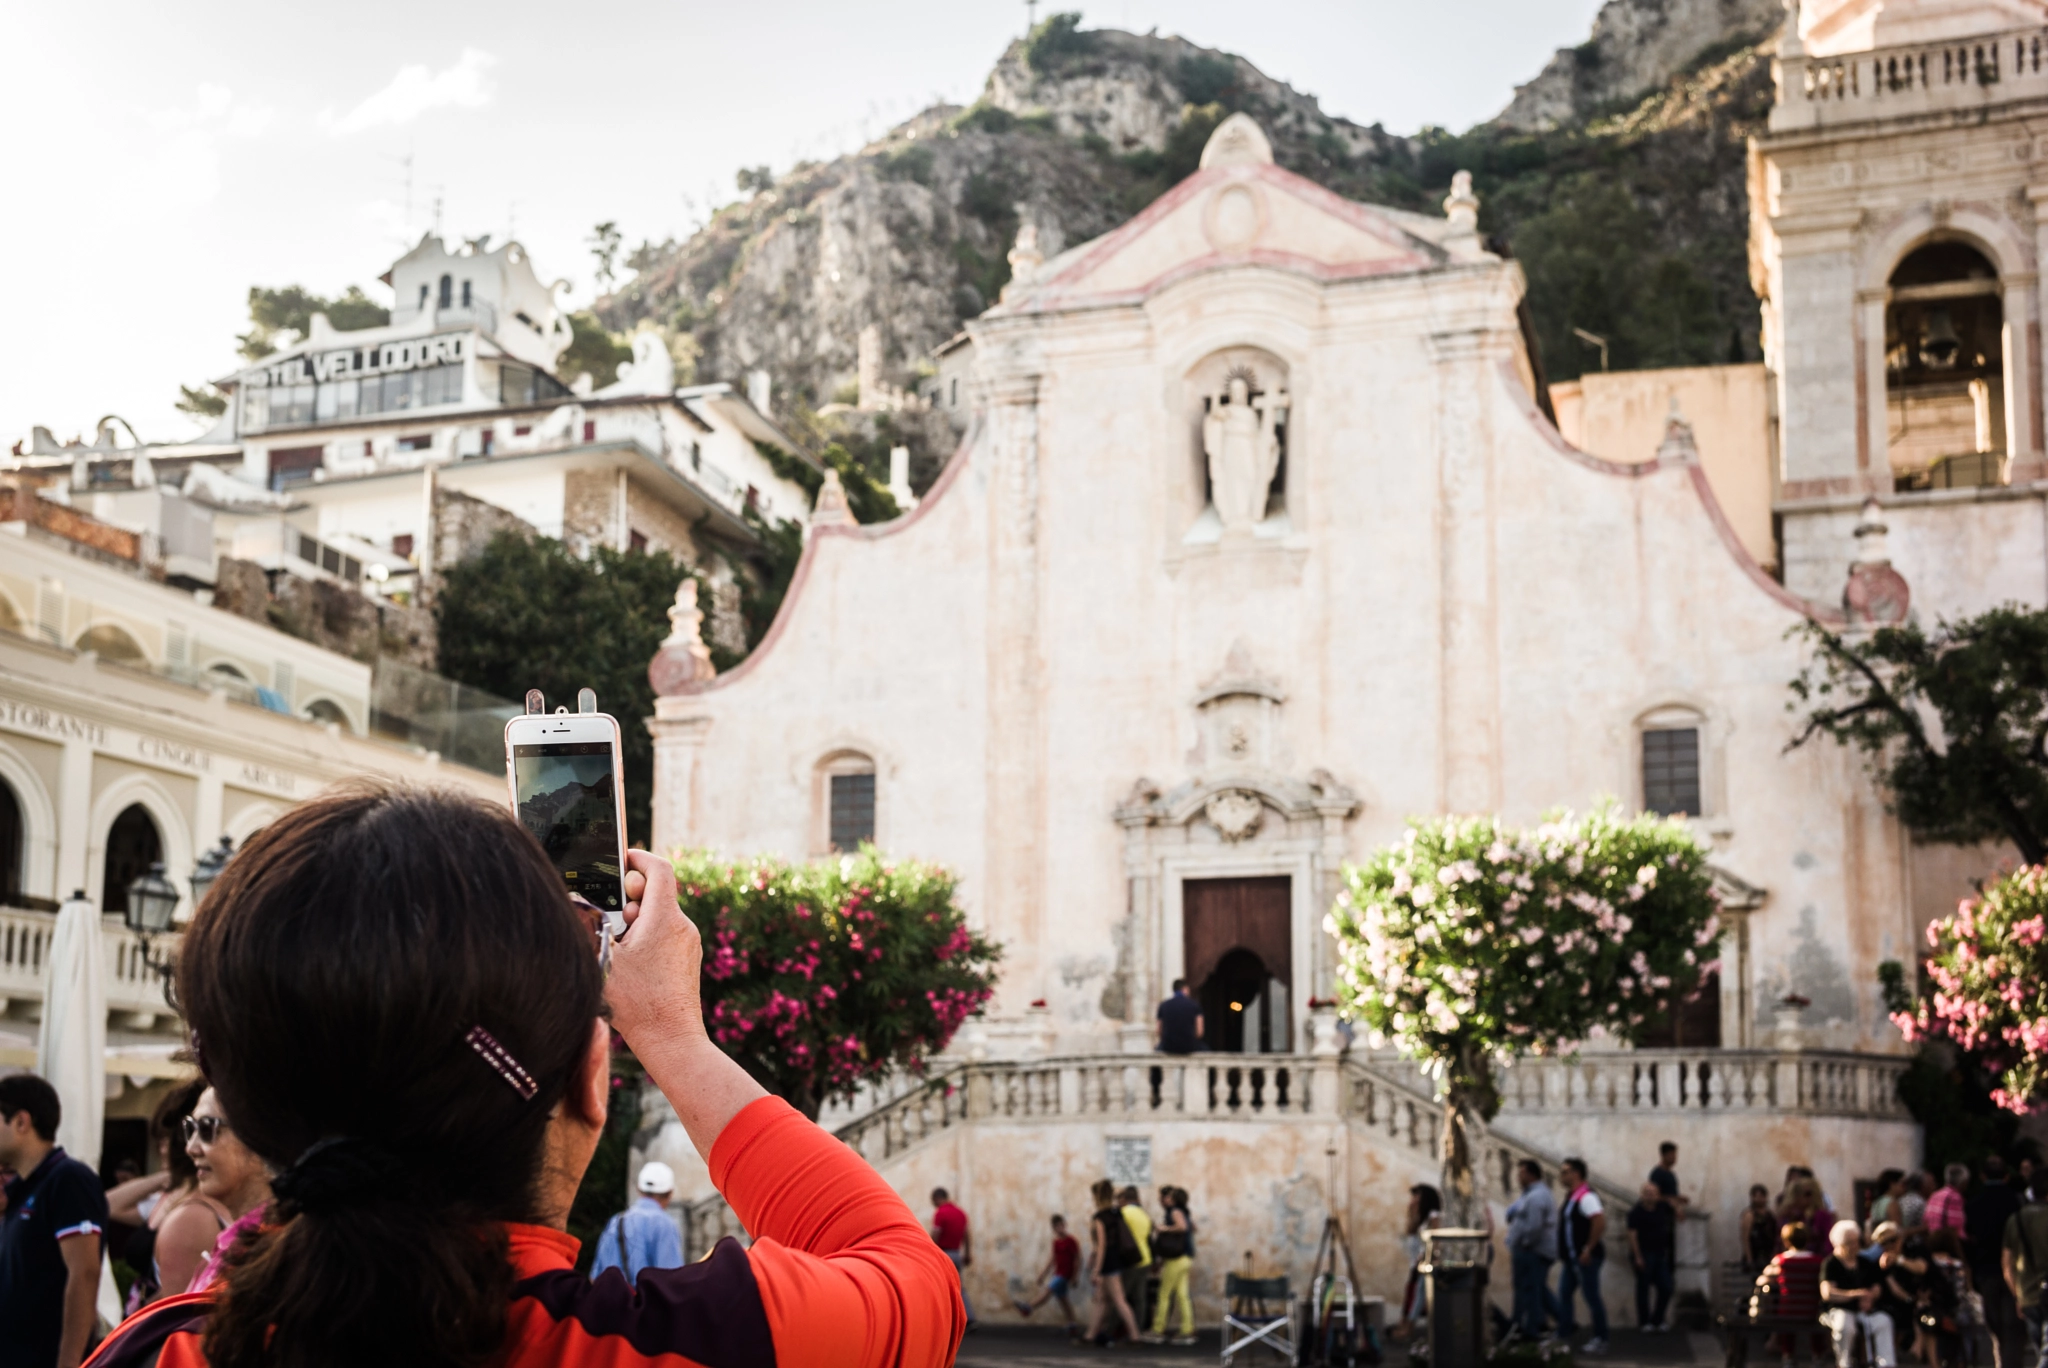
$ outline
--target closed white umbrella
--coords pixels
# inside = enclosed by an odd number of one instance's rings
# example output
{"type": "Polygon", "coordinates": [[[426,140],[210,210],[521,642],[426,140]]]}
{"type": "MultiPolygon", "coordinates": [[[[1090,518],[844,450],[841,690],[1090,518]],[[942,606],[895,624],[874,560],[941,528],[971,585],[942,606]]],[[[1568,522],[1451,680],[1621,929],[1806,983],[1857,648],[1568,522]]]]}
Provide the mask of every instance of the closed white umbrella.
{"type": "MultiPolygon", "coordinates": [[[[79,890],[60,907],[48,957],[36,1071],[57,1090],[62,1108],[56,1143],[72,1158],[97,1168],[101,1157],[105,1104],[106,1005],[103,971],[104,950],[99,910],[79,890]]],[[[103,1241],[101,1278],[96,1301],[97,1316],[109,1327],[120,1322],[122,1304],[103,1241]]]]}
{"type": "Polygon", "coordinates": [[[97,1168],[101,1155],[105,1100],[106,999],[103,975],[104,951],[99,910],[80,891],[61,906],[49,951],[36,1069],[58,1092],[63,1109],[56,1142],[73,1158],[97,1168]]]}

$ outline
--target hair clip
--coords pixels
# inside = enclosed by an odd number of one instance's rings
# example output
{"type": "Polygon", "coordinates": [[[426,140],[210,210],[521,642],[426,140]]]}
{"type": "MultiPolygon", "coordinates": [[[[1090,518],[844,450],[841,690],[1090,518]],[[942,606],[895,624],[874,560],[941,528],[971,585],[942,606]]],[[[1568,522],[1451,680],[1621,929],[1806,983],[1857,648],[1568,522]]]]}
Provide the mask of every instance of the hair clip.
{"type": "Polygon", "coordinates": [[[534,1079],[500,1042],[482,1026],[478,1025],[472,1028],[465,1038],[467,1042],[524,1100],[531,1101],[537,1093],[538,1086],[534,1079]]]}

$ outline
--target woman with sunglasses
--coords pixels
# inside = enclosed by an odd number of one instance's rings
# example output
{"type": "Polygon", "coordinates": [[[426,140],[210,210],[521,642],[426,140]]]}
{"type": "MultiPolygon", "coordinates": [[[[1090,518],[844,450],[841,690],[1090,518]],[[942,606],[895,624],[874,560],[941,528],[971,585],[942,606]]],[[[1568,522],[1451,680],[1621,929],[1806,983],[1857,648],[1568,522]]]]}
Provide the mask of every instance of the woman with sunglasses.
{"type": "Polygon", "coordinates": [[[215,1090],[209,1087],[202,1093],[192,1115],[184,1120],[182,1130],[186,1150],[198,1174],[198,1192],[227,1210],[229,1222],[219,1230],[205,1259],[190,1279],[190,1291],[204,1290],[218,1277],[224,1257],[244,1235],[259,1229],[272,1195],[269,1174],[263,1162],[238,1140],[221,1111],[215,1090]]]}
{"type": "Polygon", "coordinates": [[[270,824],[227,866],[198,910],[179,955],[178,988],[200,1064],[237,1143],[273,1168],[273,1200],[257,1231],[228,1250],[210,1289],[161,1301],[126,1321],[94,1358],[99,1368],[373,1368],[799,1364],[853,1368],[937,1368],[952,1361],[966,1323],[954,1268],[902,1201],[853,1151],[764,1090],[708,1039],[699,1004],[700,938],[677,906],[673,870],[646,852],[629,853],[626,921],[604,982],[590,925],[573,911],[558,872],[509,813],[453,794],[365,787],[318,797],[270,824]],[[671,1104],[754,1243],[725,1240],[695,1265],[592,1280],[577,1276],[566,1217],[605,1126],[614,1026],[671,1104]]]}

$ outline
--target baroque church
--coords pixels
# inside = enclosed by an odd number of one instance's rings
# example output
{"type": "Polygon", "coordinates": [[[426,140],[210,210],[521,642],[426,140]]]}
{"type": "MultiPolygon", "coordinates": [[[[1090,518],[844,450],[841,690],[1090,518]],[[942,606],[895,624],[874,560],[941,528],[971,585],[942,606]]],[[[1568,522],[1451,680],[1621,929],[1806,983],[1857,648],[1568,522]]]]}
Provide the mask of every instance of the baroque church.
{"type": "MultiPolygon", "coordinates": [[[[1627,449],[1590,450],[1563,435],[1521,312],[1522,271],[1482,242],[1469,177],[1459,176],[1439,218],[1347,201],[1277,166],[1259,125],[1241,113],[1217,128],[1195,173],[1122,228],[1043,260],[1027,226],[1001,303],[971,323],[961,349],[977,411],[957,452],[915,510],[885,525],[855,525],[828,484],[779,619],[749,660],[711,677],[686,609],[658,661],[656,841],[814,857],[862,840],[956,870],[970,915],[1005,946],[999,995],[948,1052],[949,1081],[848,1115],[844,1132],[913,1202],[947,1185],[978,1222],[971,1294],[998,1308],[1037,1266],[1047,1212],[1077,1213],[1095,1176],[1188,1187],[1205,1222],[1197,1298],[1214,1309],[1226,1264],[1307,1275],[1325,1214],[1344,1216],[1368,1293],[1397,1298],[1406,1266],[1394,1243],[1407,1186],[1436,1174],[1430,1082],[1336,1024],[1325,916],[1344,864],[1400,838],[1411,815],[1476,811],[1518,822],[1603,800],[1684,816],[1710,846],[1725,915],[1717,969],[1654,1044],[1515,1065],[1481,1152],[1490,1197],[1505,1205],[1512,1159],[1584,1154],[1608,1199],[1629,1202],[1664,1138],[1681,1142],[1681,1288],[1710,1293],[1749,1187],[1807,1163],[1840,1205],[1860,1180],[1919,1161],[1919,1129],[1895,1097],[1907,1050],[1881,1006],[1878,964],[1913,960],[1923,927],[2008,854],[1917,846],[1888,813],[1858,759],[1827,742],[1794,749],[1788,685],[1809,658],[1804,623],[1845,631],[2048,601],[2048,504],[2038,270],[2048,151],[2026,121],[2048,106],[2048,6],[2037,0],[1818,0],[1787,16],[1770,131],[1752,145],[1753,276],[1765,313],[1752,431],[1722,452],[1698,434],[1732,430],[1696,371],[1634,377],[1660,401],[1653,428],[1627,449]],[[1149,1053],[1152,1008],[1182,978],[1204,1003],[1208,1050],[1173,1061],[1149,1053]]],[[[711,1197],[692,1208],[694,1246],[724,1221],[711,1197]]]]}

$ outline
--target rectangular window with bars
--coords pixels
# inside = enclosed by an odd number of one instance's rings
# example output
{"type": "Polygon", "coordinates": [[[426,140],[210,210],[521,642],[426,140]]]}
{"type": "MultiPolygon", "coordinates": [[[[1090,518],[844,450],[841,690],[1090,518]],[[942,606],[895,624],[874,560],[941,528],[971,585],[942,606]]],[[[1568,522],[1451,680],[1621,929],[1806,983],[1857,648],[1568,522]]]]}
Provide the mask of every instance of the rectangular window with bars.
{"type": "Polygon", "coordinates": [[[1646,729],[1642,734],[1642,753],[1644,805],[1647,810],[1664,815],[1698,816],[1702,813],[1698,728],[1646,729]]]}
{"type": "Polygon", "coordinates": [[[854,852],[862,842],[874,840],[875,820],[875,774],[868,773],[830,775],[829,833],[831,846],[840,852],[854,852]]]}

